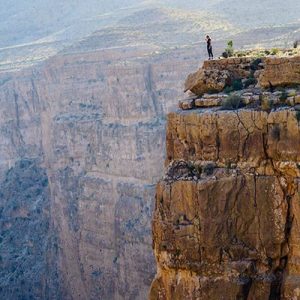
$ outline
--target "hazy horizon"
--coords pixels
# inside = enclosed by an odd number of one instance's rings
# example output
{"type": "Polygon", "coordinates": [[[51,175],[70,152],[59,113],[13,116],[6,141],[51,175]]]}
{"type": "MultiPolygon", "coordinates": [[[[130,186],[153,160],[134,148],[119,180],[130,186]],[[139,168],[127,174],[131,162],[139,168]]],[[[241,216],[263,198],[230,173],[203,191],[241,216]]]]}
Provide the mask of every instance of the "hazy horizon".
{"type": "Polygon", "coordinates": [[[50,2],[42,0],[30,0],[25,2],[20,0],[14,1],[11,0],[0,3],[0,25],[0,48],[11,47],[28,43],[32,43],[40,41],[49,41],[74,40],[110,25],[114,25],[120,18],[130,15],[135,12],[152,7],[178,9],[192,13],[207,13],[207,20],[210,20],[210,14],[218,15],[220,19],[225,19],[233,25],[245,30],[253,29],[258,27],[271,26],[280,26],[293,23],[300,23],[300,18],[298,12],[300,9],[300,3],[293,0],[288,0],[284,2],[278,0],[248,1],[226,0],[203,1],[200,2],[191,0],[183,1],[172,1],[168,0],[162,1],[138,1],[134,0],[120,1],[116,0],[108,1],[104,1],[88,0],[83,2],[78,0],[73,1],[69,0],[63,1],[54,0],[50,2]]]}

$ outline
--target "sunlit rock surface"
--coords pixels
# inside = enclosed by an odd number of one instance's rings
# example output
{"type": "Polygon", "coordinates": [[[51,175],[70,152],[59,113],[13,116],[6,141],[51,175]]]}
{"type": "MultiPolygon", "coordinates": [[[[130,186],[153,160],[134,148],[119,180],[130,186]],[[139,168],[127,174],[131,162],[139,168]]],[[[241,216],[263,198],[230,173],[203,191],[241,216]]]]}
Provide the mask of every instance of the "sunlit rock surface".
{"type": "MultiPolygon", "coordinates": [[[[299,108],[294,102],[300,89],[277,91],[280,102],[273,102],[276,93],[266,92],[253,87],[252,92],[239,91],[239,96],[245,108],[229,109],[223,104],[229,96],[219,94],[203,96],[200,100],[215,104],[211,107],[203,105],[196,105],[197,98],[192,104],[187,99],[186,106],[190,103],[191,107],[184,107],[183,102],[179,105],[187,111],[181,110],[168,115],[166,143],[166,169],[165,176],[157,185],[155,211],[153,218],[153,242],[157,265],[157,274],[152,284],[149,299],[267,299],[300,299],[299,236],[299,169],[300,157],[299,108]],[[264,106],[265,97],[272,100],[273,106],[268,108],[264,106]],[[261,95],[252,104],[247,97],[253,97],[255,92],[261,95]],[[289,100],[288,93],[294,95],[289,100]]],[[[286,64],[287,68],[293,69],[297,56],[286,64]]],[[[271,80],[272,72],[266,73],[262,70],[265,80],[271,80]]],[[[280,62],[285,66],[286,58],[280,62]]]]}

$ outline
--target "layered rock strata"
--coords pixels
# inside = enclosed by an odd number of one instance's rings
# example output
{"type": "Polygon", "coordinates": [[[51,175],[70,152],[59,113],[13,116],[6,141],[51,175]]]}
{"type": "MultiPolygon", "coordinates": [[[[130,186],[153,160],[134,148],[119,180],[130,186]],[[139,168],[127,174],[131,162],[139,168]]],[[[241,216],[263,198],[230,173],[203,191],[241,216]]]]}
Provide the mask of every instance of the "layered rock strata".
{"type": "Polygon", "coordinates": [[[157,185],[155,210],[153,218],[153,242],[155,255],[157,262],[157,274],[152,284],[149,299],[209,299],[213,300],[226,299],[300,299],[300,184],[300,145],[299,116],[297,104],[299,90],[284,91],[285,97],[283,102],[282,94],[270,91],[241,91],[245,98],[257,97],[255,101],[251,101],[242,109],[226,110],[221,106],[228,96],[223,94],[209,95],[185,102],[193,110],[175,112],[168,115],[167,130],[167,144],[166,175],[157,185]],[[265,97],[272,100],[278,99],[278,105],[264,110],[262,103],[265,97]],[[292,97],[294,106],[290,105],[287,99],[292,97]]]}
{"type": "Polygon", "coordinates": [[[205,61],[202,67],[196,72],[189,75],[185,82],[185,91],[190,91],[197,95],[201,95],[207,92],[221,92],[226,86],[230,86],[233,81],[237,79],[241,79],[254,78],[260,87],[267,88],[272,87],[294,85],[300,84],[300,56],[294,56],[292,57],[266,57],[262,58],[252,57],[233,58],[207,61],[205,61]]]}
{"type": "Polygon", "coordinates": [[[208,112],[182,113],[169,115],[167,141],[167,153],[169,168],[166,177],[158,184],[153,224],[154,246],[158,267],[158,272],[152,287],[150,299],[231,299],[268,299],[273,295],[285,299],[298,299],[300,286],[299,257],[299,216],[300,138],[298,123],[293,110],[285,109],[270,113],[251,110],[208,112]],[[222,294],[225,286],[226,294],[222,294]]]}
{"type": "Polygon", "coordinates": [[[196,62],[190,57],[185,61],[186,50],[170,54],[147,55],[140,49],[120,49],[87,51],[79,49],[56,56],[39,66],[16,73],[0,73],[0,80],[0,234],[0,299],[18,299],[22,296],[27,298],[44,299],[146,299],[155,271],[155,263],[151,245],[151,216],[154,204],[155,184],[163,171],[164,150],[165,114],[174,104],[173,98],[180,98],[182,78],[196,62]],[[27,168],[19,167],[28,161],[33,163],[27,168]]]}
{"type": "MultiPolygon", "coordinates": [[[[241,104],[246,106],[249,105],[269,105],[271,109],[274,106],[284,105],[293,107],[298,111],[300,108],[300,89],[286,89],[283,91],[276,91],[272,92],[268,91],[264,91],[260,89],[246,89],[240,91],[236,93],[240,98],[241,104]]],[[[196,108],[208,108],[219,107],[223,105],[229,97],[229,95],[224,93],[220,93],[216,94],[205,94],[201,97],[197,96],[192,96],[183,100],[180,100],[178,103],[179,108],[183,110],[188,110],[196,108]]]]}
{"type": "Polygon", "coordinates": [[[275,86],[283,86],[296,84],[300,84],[300,56],[294,56],[296,57],[291,57],[283,59],[281,58],[266,58],[264,65],[265,65],[264,70],[261,74],[259,80],[261,87],[269,87],[270,85],[275,86]]]}

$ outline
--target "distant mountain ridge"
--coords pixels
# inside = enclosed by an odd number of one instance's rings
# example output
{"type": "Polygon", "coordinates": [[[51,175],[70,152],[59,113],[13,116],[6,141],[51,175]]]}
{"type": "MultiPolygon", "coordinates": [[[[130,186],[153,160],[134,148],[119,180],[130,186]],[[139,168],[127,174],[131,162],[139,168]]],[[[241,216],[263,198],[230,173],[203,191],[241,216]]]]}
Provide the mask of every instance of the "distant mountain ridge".
{"type": "MultiPolygon", "coordinates": [[[[280,26],[285,27],[290,24],[296,24],[300,30],[300,22],[298,14],[300,3],[290,0],[284,2],[267,0],[261,1],[255,0],[250,2],[233,0],[197,1],[192,0],[184,1],[158,1],[154,0],[146,1],[129,0],[125,1],[104,1],[88,0],[83,2],[78,0],[73,1],[67,0],[62,2],[57,0],[47,2],[40,0],[23,1],[19,0],[15,1],[10,0],[0,4],[0,69],[18,68],[32,64],[54,55],[59,51],[95,33],[100,31],[111,37],[107,40],[102,40],[101,48],[124,44],[120,35],[128,38],[131,43],[153,44],[164,47],[189,45],[200,40],[202,35],[209,32],[217,39],[224,39],[237,33],[249,31],[264,27],[280,26]],[[112,42],[111,35],[112,31],[117,39],[112,42]]],[[[294,36],[293,35],[281,37],[287,41],[294,36]]]]}

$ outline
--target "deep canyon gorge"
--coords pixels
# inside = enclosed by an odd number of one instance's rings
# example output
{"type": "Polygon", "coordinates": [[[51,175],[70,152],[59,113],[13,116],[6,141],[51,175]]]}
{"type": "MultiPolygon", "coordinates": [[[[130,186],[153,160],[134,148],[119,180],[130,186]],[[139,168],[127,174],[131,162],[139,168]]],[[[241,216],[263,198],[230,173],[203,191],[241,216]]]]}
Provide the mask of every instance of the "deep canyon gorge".
{"type": "MultiPolygon", "coordinates": [[[[289,24],[284,18],[282,26],[249,28],[238,31],[239,25],[233,24],[212,14],[213,22],[207,22],[205,13],[198,15],[192,10],[182,15],[177,11],[162,10],[152,7],[124,16],[123,10],[118,16],[118,26],[101,29],[85,36],[85,32],[78,33],[80,40],[71,40],[77,29],[70,33],[70,40],[53,42],[52,37],[31,45],[23,44],[11,50],[9,43],[0,50],[0,195],[0,299],[146,299],[156,272],[156,264],[152,246],[151,220],[155,206],[156,183],[164,176],[166,153],[166,126],[167,114],[177,109],[178,100],[184,98],[183,87],[186,76],[197,69],[205,58],[205,46],[199,42],[212,25],[216,39],[214,43],[216,55],[221,54],[229,37],[234,39],[236,48],[284,46],[298,35],[300,25],[293,18],[289,24]]],[[[39,29],[40,38],[46,33],[39,29]]],[[[19,42],[28,43],[27,39],[19,42]]],[[[236,182],[242,179],[237,176],[236,182]]],[[[60,34],[59,28],[54,30],[60,34]]]]}

